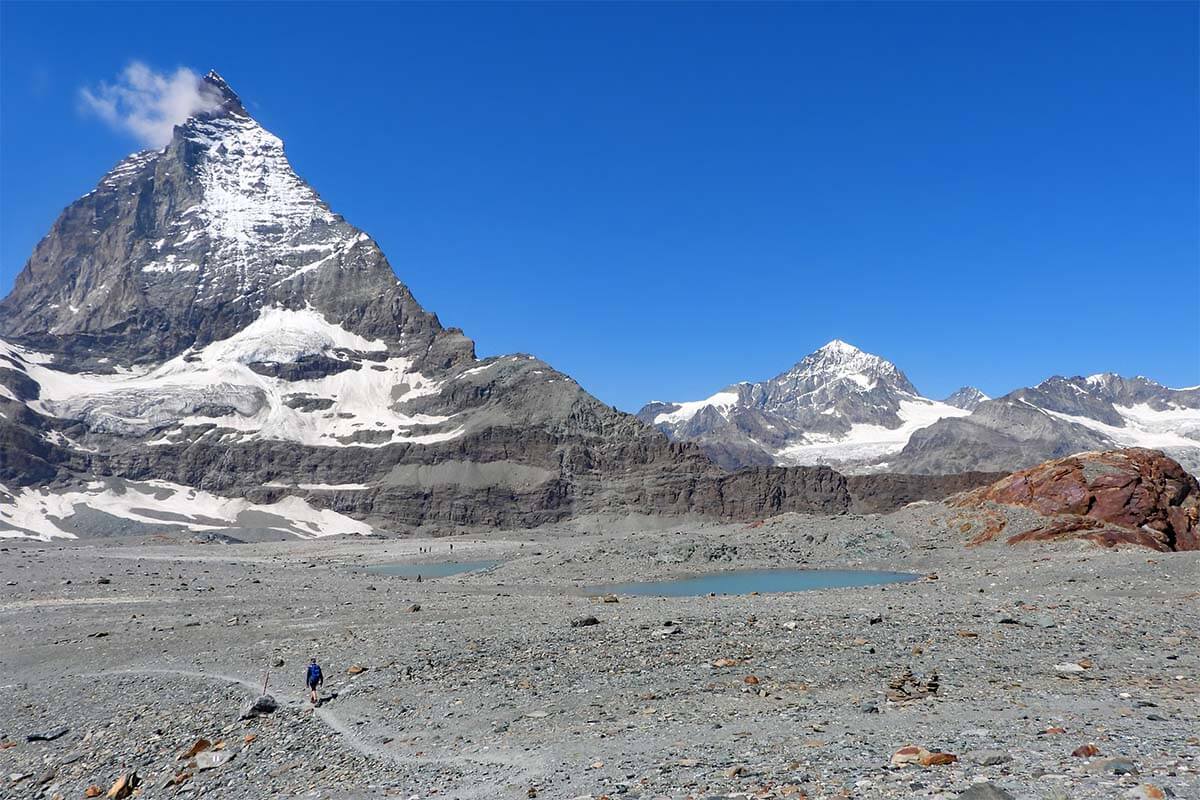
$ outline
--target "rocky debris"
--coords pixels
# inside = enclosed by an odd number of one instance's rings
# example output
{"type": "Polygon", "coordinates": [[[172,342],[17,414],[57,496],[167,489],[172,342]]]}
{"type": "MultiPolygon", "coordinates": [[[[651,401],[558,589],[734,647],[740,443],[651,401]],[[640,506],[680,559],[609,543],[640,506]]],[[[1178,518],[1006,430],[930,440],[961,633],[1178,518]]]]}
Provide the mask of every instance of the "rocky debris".
{"type": "Polygon", "coordinates": [[[926,698],[937,693],[940,686],[940,681],[936,671],[930,674],[928,678],[920,679],[914,675],[909,668],[904,673],[889,682],[885,695],[889,701],[896,703],[903,703],[926,698]]]}
{"type": "Polygon", "coordinates": [[[1074,545],[963,548],[961,534],[947,522],[960,512],[935,504],[883,517],[787,517],[756,527],[666,521],[653,528],[604,520],[582,537],[565,528],[522,532],[511,542],[458,539],[467,557],[503,561],[490,572],[422,584],[364,575],[357,565],[404,560],[412,539],[266,543],[203,553],[181,541],[59,548],[7,543],[0,557],[21,585],[5,590],[0,626],[12,702],[0,705],[0,729],[18,741],[0,754],[5,772],[28,776],[0,796],[76,798],[136,766],[144,795],[246,800],[324,794],[340,797],[509,797],[534,785],[543,798],[753,797],[900,800],[953,799],[981,780],[1028,800],[1128,800],[1144,782],[1180,798],[1200,797],[1200,740],[1193,729],[1197,692],[1197,562],[1192,556],[1166,557],[1134,547],[1112,551],[1074,545]],[[784,594],[653,597],[623,594],[620,605],[600,605],[587,587],[774,566],[881,568],[939,576],[939,580],[784,594]],[[270,717],[239,721],[231,714],[256,693],[230,677],[262,685],[263,667],[276,652],[298,665],[321,653],[355,690],[313,712],[293,674],[274,693],[281,707],[270,717]],[[935,672],[948,682],[923,700],[886,705],[884,689],[908,668],[919,685],[935,672]],[[205,771],[179,757],[199,739],[224,743],[234,760],[205,771]],[[909,743],[961,758],[952,763],[890,767],[890,755],[909,743]],[[94,597],[98,559],[126,590],[121,605],[71,602],[94,597]],[[1140,776],[1092,770],[1091,762],[1118,756],[1134,761],[1140,776]],[[26,744],[24,734],[70,724],[72,732],[52,743],[26,744]],[[599,626],[571,630],[569,619],[610,608],[599,626]],[[720,551],[729,557],[672,561],[682,542],[701,554],[720,551]],[[234,595],[243,626],[223,625],[234,609],[220,595],[234,595]],[[1071,751],[1090,741],[1103,752],[1076,758],[1071,751]],[[404,612],[410,601],[438,609],[424,616],[404,612]],[[1053,664],[1095,665],[1062,677],[1053,664]],[[372,667],[357,679],[344,676],[354,662],[372,667]],[[120,670],[95,681],[97,662],[120,670]],[[51,766],[57,775],[42,787],[35,782],[51,766]],[[652,634],[666,626],[680,631],[662,639],[652,634]],[[85,638],[102,627],[111,637],[85,638]]]}
{"type": "Polygon", "coordinates": [[[599,625],[599,621],[595,616],[587,616],[577,617],[571,620],[570,625],[573,628],[578,628],[599,625]]]}
{"type": "Polygon", "coordinates": [[[958,507],[980,507],[990,504],[1031,508],[1048,519],[1048,523],[1007,537],[1009,543],[1079,538],[1108,546],[1134,544],[1161,551],[1200,550],[1200,484],[1175,461],[1157,450],[1133,449],[1084,453],[1048,462],[1015,473],[990,485],[952,498],[951,503],[958,507]]]}
{"type": "Polygon", "coordinates": [[[358,664],[354,664],[346,669],[347,674],[353,676],[361,674],[367,671],[367,668],[363,666],[358,664]]]}
{"type": "Polygon", "coordinates": [[[248,702],[241,713],[240,719],[245,720],[272,714],[279,708],[278,703],[273,696],[265,694],[259,696],[248,702]]]}

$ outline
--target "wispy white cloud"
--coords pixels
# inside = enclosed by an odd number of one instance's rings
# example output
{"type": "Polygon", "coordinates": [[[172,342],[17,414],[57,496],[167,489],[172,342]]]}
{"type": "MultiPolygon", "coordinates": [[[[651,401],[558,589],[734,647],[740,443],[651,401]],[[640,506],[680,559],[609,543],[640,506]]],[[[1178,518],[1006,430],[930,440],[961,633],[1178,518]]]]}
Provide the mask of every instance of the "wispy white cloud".
{"type": "Polygon", "coordinates": [[[129,64],[114,83],[101,82],[96,87],[84,87],[79,91],[83,110],[97,116],[117,129],[129,132],[146,145],[160,147],[169,142],[174,127],[195,113],[214,109],[220,104],[220,97],[191,70],[181,67],[170,74],[160,73],[135,60],[129,64]]]}

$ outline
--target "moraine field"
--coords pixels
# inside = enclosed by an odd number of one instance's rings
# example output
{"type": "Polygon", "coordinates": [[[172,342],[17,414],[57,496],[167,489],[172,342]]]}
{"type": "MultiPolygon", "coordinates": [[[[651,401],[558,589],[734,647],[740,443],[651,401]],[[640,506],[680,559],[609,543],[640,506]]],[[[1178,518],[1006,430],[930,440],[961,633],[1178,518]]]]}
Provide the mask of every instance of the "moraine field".
{"type": "Polygon", "coordinates": [[[965,548],[970,513],[931,503],[884,516],[778,517],[753,527],[680,520],[594,519],[531,531],[420,539],[347,537],[226,544],[184,533],[65,542],[0,541],[0,798],[121,796],[121,776],[137,773],[138,797],[271,798],[924,798],[1025,799],[1200,798],[1200,553],[1161,554],[1138,548],[1107,550],[1083,543],[965,548]],[[779,568],[889,569],[923,576],[915,582],[795,593],[690,597],[588,596],[590,586],[733,570],[779,568]],[[439,562],[499,560],[485,571],[422,580],[366,571],[387,562],[439,562]],[[318,656],[326,674],[322,705],[314,711],[305,700],[301,677],[309,656],[318,656]],[[240,718],[265,682],[280,707],[271,714],[240,718]],[[182,758],[202,738],[212,747],[182,758]]]}

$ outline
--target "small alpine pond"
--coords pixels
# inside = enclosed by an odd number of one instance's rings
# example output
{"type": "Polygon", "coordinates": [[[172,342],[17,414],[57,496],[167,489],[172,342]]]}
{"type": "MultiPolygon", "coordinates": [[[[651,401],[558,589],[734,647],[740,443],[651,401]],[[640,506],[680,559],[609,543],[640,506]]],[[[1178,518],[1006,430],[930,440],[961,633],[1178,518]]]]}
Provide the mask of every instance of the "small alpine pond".
{"type": "Polygon", "coordinates": [[[758,569],[729,571],[662,581],[634,582],[591,587],[590,591],[602,594],[644,595],[670,597],[701,596],[712,594],[735,594],[797,592],[824,589],[867,586],[914,581],[921,576],[907,573],[863,570],[802,569],[758,569]]]}

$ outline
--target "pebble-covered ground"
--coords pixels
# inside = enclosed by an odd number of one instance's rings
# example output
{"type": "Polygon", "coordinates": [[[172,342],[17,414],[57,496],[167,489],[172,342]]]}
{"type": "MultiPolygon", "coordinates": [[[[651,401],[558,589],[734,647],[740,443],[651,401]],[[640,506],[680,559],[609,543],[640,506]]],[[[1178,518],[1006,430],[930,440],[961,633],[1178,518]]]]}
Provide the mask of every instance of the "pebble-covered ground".
{"type": "Polygon", "coordinates": [[[887,516],[781,517],[756,526],[595,520],[567,529],[435,539],[339,540],[237,544],[111,540],[72,544],[0,541],[0,798],[122,797],[121,777],[136,774],[137,797],[764,798],[1200,798],[1200,556],[1071,544],[966,548],[971,514],[932,504],[887,516]],[[680,598],[588,596],[589,585],[741,568],[794,567],[889,568],[924,576],[913,583],[788,594],[680,598]],[[421,581],[365,572],[375,562],[445,560],[501,559],[487,572],[421,581]],[[320,708],[309,707],[301,682],[308,656],[318,656],[327,676],[320,708]],[[265,682],[279,709],[240,719],[265,682]]]}

